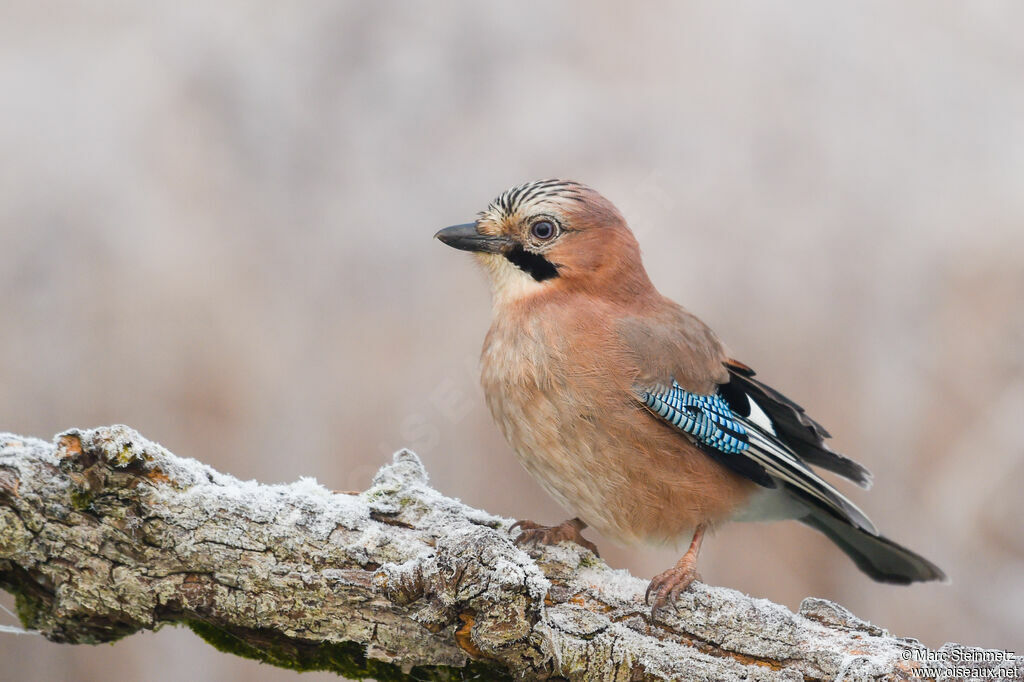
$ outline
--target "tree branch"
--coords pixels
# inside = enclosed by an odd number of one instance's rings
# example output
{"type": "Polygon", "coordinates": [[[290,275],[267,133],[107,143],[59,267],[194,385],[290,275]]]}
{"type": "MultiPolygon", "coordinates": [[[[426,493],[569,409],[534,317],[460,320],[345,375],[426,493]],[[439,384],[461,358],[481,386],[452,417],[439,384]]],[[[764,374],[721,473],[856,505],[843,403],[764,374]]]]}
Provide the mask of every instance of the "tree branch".
{"type": "MultiPolygon", "coordinates": [[[[369,489],[357,494],[331,493],[308,478],[287,486],[238,481],[193,460],[177,457],[124,426],[61,433],[54,442],[0,434],[0,586],[16,595],[21,622],[57,642],[98,644],[168,623],[186,623],[217,648],[297,670],[328,669],[351,677],[372,676],[379,679],[566,678],[573,680],[815,680],[914,679],[928,652],[916,640],[898,639],[831,602],[807,598],[796,615],[784,607],[722,588],[696,584],[654,623],[642,601],[645,584],[624,571],[612,570],[586,550],[570,544],[545,549],[534,559],[511,542],[509,521],[469,507],[430,488],[419,458],[405,450],[378,473],[369,489]]],[[[940,661],[1004,655],[948,644],[933,655],[940,661]]],[[[1011,668],[1024,677],[1024,658],[970,665],[1011,668]]]]}

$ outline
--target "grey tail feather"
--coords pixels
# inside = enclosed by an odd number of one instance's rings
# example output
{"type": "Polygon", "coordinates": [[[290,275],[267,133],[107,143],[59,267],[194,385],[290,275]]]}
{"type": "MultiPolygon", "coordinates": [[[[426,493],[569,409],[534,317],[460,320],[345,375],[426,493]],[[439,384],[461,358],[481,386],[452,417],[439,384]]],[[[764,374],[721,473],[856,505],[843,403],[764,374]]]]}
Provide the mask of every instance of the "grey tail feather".
{"type": "Polygon", "coordinates": [[[874,535],[851,525],[823,511],[813,511],[799,520],[824,534],[849,556],[862,571],[878,582],[901,584],[936,580],[945,582],[949,581],[944,572],[930,561],[910,550],[880,535],[874,535]]]}

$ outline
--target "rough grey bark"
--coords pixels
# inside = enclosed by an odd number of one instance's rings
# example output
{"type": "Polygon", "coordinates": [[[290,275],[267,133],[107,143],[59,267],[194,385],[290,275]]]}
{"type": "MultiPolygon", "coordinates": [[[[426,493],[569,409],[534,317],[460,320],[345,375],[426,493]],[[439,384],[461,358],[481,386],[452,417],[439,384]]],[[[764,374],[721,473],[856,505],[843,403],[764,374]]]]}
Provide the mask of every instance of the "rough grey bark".
{"type": "MultiPolygon", "coordinates": [[[[22,623],[56,642],[98,643],[169,623],[186,623],[219,648],[296,669],[325,669],[386,679],[459,679],[464,676],[586,680],[826,680],[915,679],[920,668],[960,659],[1001,658],[1004,654],[952,645],[931,653],[914,640],[896,638],[828,601],[807,598],[796,615],[782,606],[723,588],[697,584],[655,622],[643,603],[644,582],[607,566],[585,549],[569,544],[543,549],[534,559],[511,541],[510,521],[471,508],[430,488],[420,460],[410,451],[399,452],[362,493],[332,493],[309,479],[290,485],[261,485],[225,476],[196,461],[175,456],[124,426],[61,433],[53,442],[0,434],[0,586],[16,594],[22,623]]],[[[1024,677],[1024,658],[960,665],[1009,668],[1024,677]]]]}

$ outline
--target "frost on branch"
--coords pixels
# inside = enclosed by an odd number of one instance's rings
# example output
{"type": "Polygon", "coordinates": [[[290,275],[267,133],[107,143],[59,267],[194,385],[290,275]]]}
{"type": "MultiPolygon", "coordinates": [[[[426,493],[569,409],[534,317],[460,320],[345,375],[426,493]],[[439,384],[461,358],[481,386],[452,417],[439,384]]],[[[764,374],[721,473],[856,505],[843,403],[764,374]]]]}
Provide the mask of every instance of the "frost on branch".
{"type": "MultiPolygon", "coordinates": [[[[99,643],[169,623],[185,624],[219,649],[297,670],[326,669],[351,677],[371,676],[378,679],[563,678],[574,680],[821,680],[914,679],[922,656],[915,640],[897,639],[826,600],[806,599],[799,612],[727,589],[697,584],[682,596],[675,610],[652,622],[642,601],[645,582],[610,568],[586,550],[571,544],[548,548],[533,558],[512,543],[508,530],[512,522],[469,507],[430,488],[422,464],[412,452],[400,451],[362,494],[332,493],[309,478],[286,486],[242,482],[191,459],[177,457],[123,425],[62,433],[53,442],[0,434],[0,586],[16,595],[21,622],[56,642],[99,643]]],[[[1003,663],[1024,677],[1024,658],[1003,663]]],[[[980,651],[948,644],[945,653],[980,651]]]]}

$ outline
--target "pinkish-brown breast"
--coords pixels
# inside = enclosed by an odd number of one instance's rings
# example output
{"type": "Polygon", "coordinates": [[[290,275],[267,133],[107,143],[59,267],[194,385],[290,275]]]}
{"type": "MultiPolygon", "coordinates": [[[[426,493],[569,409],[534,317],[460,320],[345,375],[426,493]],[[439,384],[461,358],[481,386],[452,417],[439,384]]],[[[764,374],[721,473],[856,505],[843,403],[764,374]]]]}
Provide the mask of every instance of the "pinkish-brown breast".
{"type": "Polygon", "coordinates": [[[616,323],[622,317],[613,305],[585,297],[548,298],[537,296],[499,311],[485,341],[482,359],[482,382],[492,416],[525,467],[567,511],[605,534],[625,542],[672,542],[686,539],[697,524],[727,519],[756,486],[721,466],[694,447],[687,437],[651,416],[630,393],[634,378],[644,375],[636,351],[624,342],[616,323]]]}

